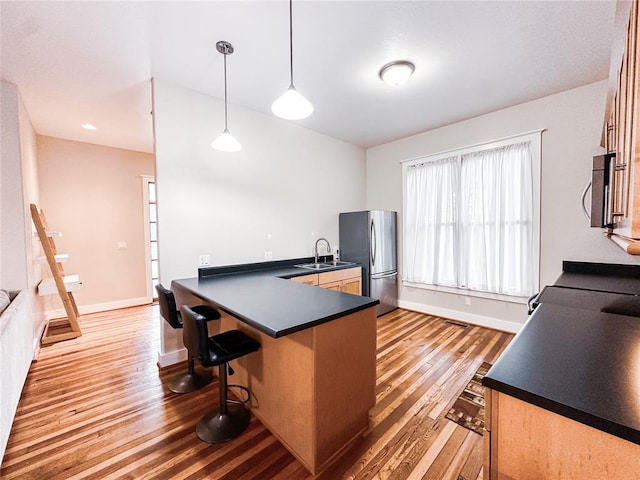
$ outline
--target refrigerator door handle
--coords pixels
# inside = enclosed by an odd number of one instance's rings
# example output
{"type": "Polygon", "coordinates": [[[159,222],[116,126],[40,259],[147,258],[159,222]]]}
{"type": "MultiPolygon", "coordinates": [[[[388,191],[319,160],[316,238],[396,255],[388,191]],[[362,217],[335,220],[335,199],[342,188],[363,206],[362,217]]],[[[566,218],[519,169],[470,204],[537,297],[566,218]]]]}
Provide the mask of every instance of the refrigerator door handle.
{"type": "Polygon", "coordinates": [[[375,274],[371,276],[372,279],[387,278],[393,277],[397,276],[397,272],[389,272],[391,273],[379,274],[375,274]]]}
{"type": "Polygon", "coordinates": [[[370,227],[371,233],[371,260],[372,266],[375,266],[376,250],[377,245],[376,238],[375,227],[373,219],[372,218],[370,227]]]}

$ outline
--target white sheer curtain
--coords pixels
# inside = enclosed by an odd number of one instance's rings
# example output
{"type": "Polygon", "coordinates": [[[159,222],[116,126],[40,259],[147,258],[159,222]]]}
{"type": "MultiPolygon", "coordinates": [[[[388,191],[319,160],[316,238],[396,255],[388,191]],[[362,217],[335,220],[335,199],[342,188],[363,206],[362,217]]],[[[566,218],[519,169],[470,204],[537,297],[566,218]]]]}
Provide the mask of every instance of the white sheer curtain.
{"type": "Polygon", "coordinates": [[[455,256],[457,248],[457,207],[456,200],[459,181],[459,157],[456,156],[409,167],[406,180],[407,196],[417,201],[408,202],[405,214],[406,229],[405,256],[405,279],[411,282],[452,286],[457,286],[457,277],[455,256]]]}
{"type": "Polygon", "coordinates": [[[461,156],[461,170],[459,232],[460,236],[459,269],[459,286],[480,291],[519,296],[526,296],[532,294],[534,282],[532,241],[533,237],[533,200],[531,155],[529,142],[525,142],[461,156]]]}
{"type": "Polygon", "coordinates": [[[409,282],[462,288],[506,295],[529,296],[533,291],[535,283],[533,237],[533,196],[531,142],[522,142],[497,148],[474,152],[409,166],[406,171],[404,280],[409,282]]]}

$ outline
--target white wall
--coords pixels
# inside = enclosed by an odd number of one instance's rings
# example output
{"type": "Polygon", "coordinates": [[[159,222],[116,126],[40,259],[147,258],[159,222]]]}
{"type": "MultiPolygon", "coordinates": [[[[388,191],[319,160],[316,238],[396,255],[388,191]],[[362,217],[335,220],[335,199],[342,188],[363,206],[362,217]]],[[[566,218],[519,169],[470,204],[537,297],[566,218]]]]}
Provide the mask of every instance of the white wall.
{"type": "MultiPolygon", "coordinates": [[[[147,271],[149,267],[145,256],[144,211],[142,175],[154,176],[154,158],[152,154],[38,135],[37,140],[40,180],[40,206],[44,211],[49,227],[63,233],[62,237],[55,239],[58,252],[69,254],[69,259],[64,265],[66,274],[79,274],[82,286],[74,296],[81,314],[150,303],[151,299],[147,294],[147,271]],[[119,242],[126,242],[126,249],[117,249],[119,242]]],[[[60,298],[56,295],[46,297],[45,305],[49,318],[66,316],[60,298]]],[[[44,276],[50,276],[47,268],[44,276]]]]}
{"type": "MultiPolygon", "coordinates": [[[[168,287],[173,279],[197,276],[198,255],[209,254],[213,265],[221,265],[264,261],[264,251],[273,251],[273,260],[310,256],[316,237],[325,236],[334,246],[338,240],[338,214],[342,211],[363,209],[365,204],[365,154],[363,149],[311,131],[291,122],[229,104],[229,129],[244,147],[240,152],[226,153],[213,150],[209,143],[223,131],[223,101],[154,78],[153,84],[157,190],[158,194],[160,275],[162,283],[168,287]]],[[[169,330],[164,335],[163,353],[182,348],[178,336],[169,330]]]]}
{"type": "MultiPolygon", "coordinates": [[[[540,286],[552,284],[560,273],[563,260],[569,260],[640,264],[640,258],[629,256],[602,235],[600,229],[591,229],[580,208],[580,196],[591,175],[592,156],[602,153],[599,143],[604,117],[606,82],[594,84],[550,96],[376,147],[367,150],[367,208],[402,210],[402,186],[400,161],[539,129],[547,129],[542,135],[540,286]]],[[[463,296],[403,286],[399,289],[401,303],[408,307],[463,320],[514,330],[526,319],[526,308],[522,305],[472,297],[470,306],[465,305],[463,296]]]]}
{"type": "Polygon", "coordinates": [[[32,307],[32,347],[34,354],[39,346],[39,341],[45,325],[44,306],[43,298],[37,295],[36,288],[42,277],[42,266],[35,261],[43,252],[39,239],[34,234],[36,230],[31,218],[30,204],[39,204],[39,180],[38,161],[36,143],[36,133],[24,104],[19,95],[19,114],[18,118],[20,131],[20,146],[21,176],[23,191],[22,203],[24,224],[22,231],[22,237],[25,247],[25,256],[24,261],[26,266],[28,291],[27,301],[32,307]]]}
{"type": "Polygon", "coordinates": [[[36,134],[26,109],[23,103],[17,86],[1,80],[1,92],[2,116],[0,133],[1,147],[1,170],[0,181],[1,185],[0,220],[2,226],[0,230],[0,288],[8,290],[29,290],[29,301],[33,308],[33,319],[32,332],[34,348],[38,345],[39,336],[44,325],[44,318],[41,301],[35,294],[36,287],[42,277],[41,267],[33,261],[41,250],[39,240],[33,233],[35,229],[32,223],[29,207],[30,203],[37,203],[39,196],[39,181],[37,163],[36,134]]]}
{"type": "Polygon", "coordinates": [[[20,151],[19,98],[18,90],[15,85],[2,81],[1,85],[2,111],[2,131],[0,140],[1,156],[1,168],[2,196],[0,204],[1,212],[2,232],[0,256],[3,276],[0,282],[1,288],[9,290],[25,289],[28,285],[28,279],[26,259],[25,230],[26,225],[22,176],[22,164],[20,151]]]}

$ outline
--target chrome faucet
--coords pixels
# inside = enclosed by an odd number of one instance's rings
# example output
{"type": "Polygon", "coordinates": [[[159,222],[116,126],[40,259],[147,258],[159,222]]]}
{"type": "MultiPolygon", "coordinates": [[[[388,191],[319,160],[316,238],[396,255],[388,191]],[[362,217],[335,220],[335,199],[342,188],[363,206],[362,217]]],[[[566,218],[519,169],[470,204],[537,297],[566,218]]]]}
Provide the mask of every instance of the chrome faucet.
{"type": "Polygon", "coordinates": [[[318,243],[323,240],[326,244],[327,248],[327,254],[331,254],[331,247],[329,241],[325,238],[321,237],[316,240],[314,249],[315,253],[315,262],[317,265],[318,261],[318,243]]]}

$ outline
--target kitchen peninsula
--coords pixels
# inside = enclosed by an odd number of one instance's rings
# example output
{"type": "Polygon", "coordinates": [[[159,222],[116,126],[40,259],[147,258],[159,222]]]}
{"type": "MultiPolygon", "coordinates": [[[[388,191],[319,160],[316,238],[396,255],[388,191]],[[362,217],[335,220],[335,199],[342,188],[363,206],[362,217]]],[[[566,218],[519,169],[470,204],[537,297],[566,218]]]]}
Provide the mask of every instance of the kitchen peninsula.
{"type": "Polygon", "coordinates": [[[252,391],[251,410],[262,422],[313,475],[320,473],[352,444],[369,427],[369,411],[375,404],[376,324],[376,306],[379,300],[308,285],[290,279],[328,276],[333,279],[343,274],[360,275],[360,267],[356,265],[342,265],[326,268],[317,273],[293,265],[309,262],[309,258],[224,267],[200,268],[198,277],[172,281],[172,286],[178,305],[208,304],[218,309],[222,315],[221,322],[210,322],[210,334],[231,329],[242,330],[262,344],[258,352],[231,362],[236,374],[229,381],[247,386],[252,391]]]}

